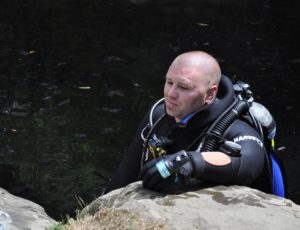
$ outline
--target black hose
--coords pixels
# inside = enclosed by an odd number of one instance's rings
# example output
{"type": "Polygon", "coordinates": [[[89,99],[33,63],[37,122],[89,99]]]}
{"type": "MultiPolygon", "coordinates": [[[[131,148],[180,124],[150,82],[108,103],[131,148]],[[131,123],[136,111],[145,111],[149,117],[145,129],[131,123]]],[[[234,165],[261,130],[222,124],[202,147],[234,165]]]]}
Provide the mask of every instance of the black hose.
{"type": "Polygon", "coordinates": [[[201,152],[206,151],[215,151],[218,146],[219,139],[215,137],[222,137],[224,132],[225,132],[230,125],[248,108],[249,104],[247,101],[241,100],[237,102],[235,106],[216,123],[205,139],[204,143],[201,149],[201,152]]]}

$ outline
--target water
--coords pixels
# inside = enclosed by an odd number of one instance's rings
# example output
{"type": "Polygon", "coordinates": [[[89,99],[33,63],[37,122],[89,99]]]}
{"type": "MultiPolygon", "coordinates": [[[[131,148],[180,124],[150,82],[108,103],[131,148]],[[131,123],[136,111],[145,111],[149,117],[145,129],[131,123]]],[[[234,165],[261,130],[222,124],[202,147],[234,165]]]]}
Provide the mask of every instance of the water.
{"type": "Polygon", "coordinates": [[[300,63],[299,49],[297,32],[300,26],[296,0],[283,3],[263,1],[174,1],[151,1],[138,5],[131,4],[125,1],[62,0],[58,1],[1,1],[0,14],[0,153],[0,186],[15,194],[37,202],[44,207],[49,215],[58,220],[68,215],[75,216],[75,211],[99,196],[126,149],[141,117],[153,102],[162,96],[163,78],[168,66],[175,56],[184,51],[199,49],[210,52],[218,58],[224,72],[234,80],[242,79],[252,86],[256,99],[268,107],[276,119],[278,126],[278,139],[277,146],[287,148],[282,155],[286,168],[288,179],[290,198],[300,204],[299,161],[299,112],[296,101],[299,82],[298,72],[300,63]]]}

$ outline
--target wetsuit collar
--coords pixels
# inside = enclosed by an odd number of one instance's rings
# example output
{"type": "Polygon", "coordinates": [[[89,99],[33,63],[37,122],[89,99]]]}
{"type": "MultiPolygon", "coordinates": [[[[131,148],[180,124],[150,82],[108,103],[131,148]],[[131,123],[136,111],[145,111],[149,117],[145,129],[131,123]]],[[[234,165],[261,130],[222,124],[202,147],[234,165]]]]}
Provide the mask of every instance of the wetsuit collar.
{"type": "Polygon", "coordinates": [[[194,128],[201,126],[202,126],[211,122],[214,120],[233,103],[234,99],[234,93],[232,83],[226,76],[222,75],[221,81],[219,87],[218,93],[216,98],[215,99],[211,104],[204,106],[196,111],[188,115],[179,122],[178,121],[175,125],[177,126],[184,127],[188,125],[194,128]]]}
{"type": "Polygon", "coordinates": [[[179,122],[179,123],[184,124],[186,124],[191,117],[192,117],[195,112],[192,113],[188,115],[179,122]]]}
{"type": "MultiPolygon", "coordinates": [[[[179,122],[178,123],[178,124],[185,125],[188,123],[188,122],[193,116],[194,115],[200,112],[201,111],[206,109],[210,104],[208,105],[206,105],[195,111],[191,113],[185,117],[179,122]]],[[[211,103],[212,105],[215,101],[215,98],[212,103],[211,103]]]]}

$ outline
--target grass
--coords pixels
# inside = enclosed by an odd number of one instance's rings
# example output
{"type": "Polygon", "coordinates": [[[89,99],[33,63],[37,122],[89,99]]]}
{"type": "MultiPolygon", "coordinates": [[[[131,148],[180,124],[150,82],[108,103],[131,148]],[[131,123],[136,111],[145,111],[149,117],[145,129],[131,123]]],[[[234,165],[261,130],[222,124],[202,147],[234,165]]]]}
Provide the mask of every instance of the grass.
{"type": "Polygon", "coordinates": [[[115,209],[101,208],[94,216],[88,215],[82,218],[77,218],[77,220],[69,219],[67,224],[63,225],[59,224],[46,230],[92,230],[107,229],[142,230],[162,230],[166,228],[164,223],[155,222],[144,219],[134,212],[126,210],[119,210],[115,209]]]}

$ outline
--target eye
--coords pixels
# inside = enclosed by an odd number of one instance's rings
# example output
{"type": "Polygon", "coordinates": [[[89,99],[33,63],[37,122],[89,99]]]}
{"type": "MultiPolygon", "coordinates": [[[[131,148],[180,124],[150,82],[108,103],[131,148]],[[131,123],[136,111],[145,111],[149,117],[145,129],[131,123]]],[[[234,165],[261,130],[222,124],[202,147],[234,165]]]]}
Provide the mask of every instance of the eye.
{"type": "Polygon", "coordinates": [[[166,80],[166,84],[169,85],[173,85],[173,82],[170,80],[166,80]]]}
{"type": "Polygon", "coordinates": [[[182,85],[177,86],[182,90],[189,90],[190,88],[188,86],[182,85]]]}

